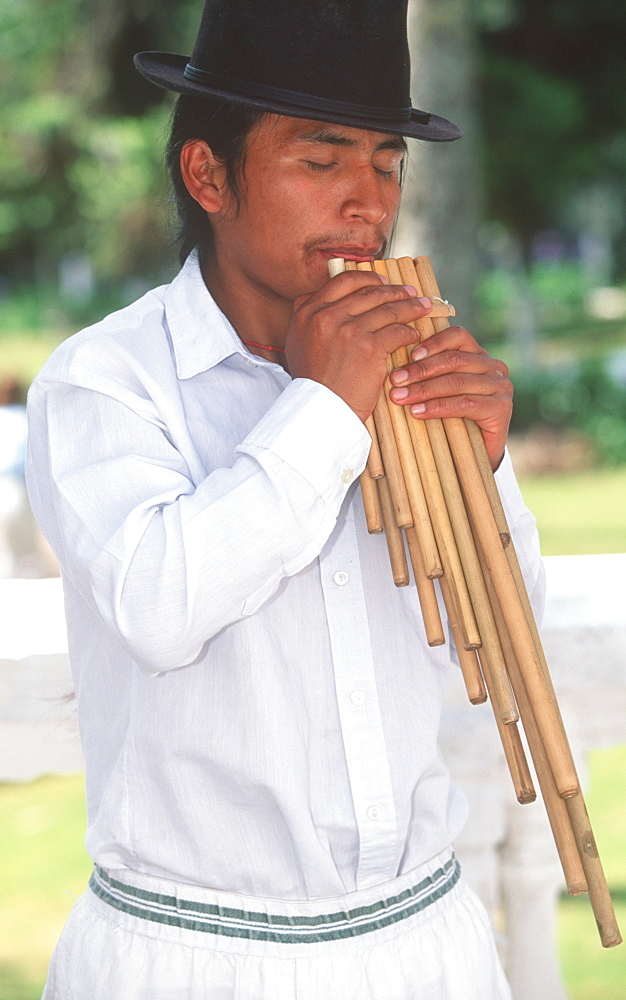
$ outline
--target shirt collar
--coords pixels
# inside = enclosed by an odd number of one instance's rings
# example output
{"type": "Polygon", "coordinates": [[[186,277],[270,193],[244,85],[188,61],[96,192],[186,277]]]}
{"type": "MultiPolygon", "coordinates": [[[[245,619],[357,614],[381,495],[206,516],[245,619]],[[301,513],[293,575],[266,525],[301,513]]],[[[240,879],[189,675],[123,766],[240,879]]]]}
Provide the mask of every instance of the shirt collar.
{"type": "MultiPolygon", "coordinates": [[[[195,250],[187,259],[179,274],[167,288],[164,296],[165,312],[173,346],[177,374],[180,379],[190,378],[213,367],[234,353],[239,353],[248,358],[252,357],[242,344],[232,325],[219,308],[208,290],[203,278],[195,250]]],[[[261,359],[253,359],[262,363],[261,359]]]]}

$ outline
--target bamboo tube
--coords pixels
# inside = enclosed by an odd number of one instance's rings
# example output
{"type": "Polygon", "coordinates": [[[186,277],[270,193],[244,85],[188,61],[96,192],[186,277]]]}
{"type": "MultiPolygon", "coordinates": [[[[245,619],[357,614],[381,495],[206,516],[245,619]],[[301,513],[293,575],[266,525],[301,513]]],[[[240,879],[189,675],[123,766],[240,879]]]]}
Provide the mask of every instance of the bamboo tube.
{"type": "Polygon", "coordinates": [[[445,644],[445,637],[433,581],[427,577],[423,565],[421,551],[415,529],[408,527],[405,531],[410,560],[413,570],[428,645],[432,647],[445,644]]]}
{"type": "MultiPolygon", "coordinates": [[[[465,649],[475,649],[481,645],[481,637],[476,621],[470,598],[440,481],[438,469],[424,424],[414,419],[405,408],[389,401],[389,406],[398,411],[397,421],[404,420],[410,436],[430,515],[430,519],[449,586],[450,600],[454,603],[455,613],[461,632],[461,643],[465,649]]],[[[401,284],[403,280],[396,261],[390,260],[383,262],[375,262],[376,269],[381,273],[380,264],[384,266],[390,281],[401,284]]],[[[393,355],[394,365],[407,365],[409,361],[407,349],[402,348],[393,355]]]]}
{"type": "MultiPolygon", "coordinates": [[[[405,475],[405,483],[415,531],[422,553],[422,560],[428,579],[441,577],[443,571],[420,474],[414,452],[411,437],[403,410],[391,401],[388,394],[391,385],[387,377],[384,385],[383,394],[396,443],[401,466],[405,475]]],[[[391,370],[391,360],[389,360],[389,370],[391,370]]]]}
{"type": "MultiPolygon", "coordinates": [[[[502,723],[509,724],[518,722],[519,716],[500,643],[472,533],[449,448],[442,420],[426,420],[426,426],[436,459],[438,472],[451,521],[465,579],[478,625],[481,641],[481,652],[479,658],[483,670],[488,672],[489,678],[485,677],[488,690],[502,723]]],[[[411,258],[404,258],[398,261],[399,273],[404,281],[413,284],[420,296],[423,292],[411,258]]]]}
{"type": "MultiPolygon", "coordinates": [[[[474,547],[517,702],[570,893],[583,892],[587,886],[603,946],[611,947],[620,943],[621,938],[551,680],[528,596],[479,428],[469,420],[447,419],[441,423],[461,490],[461,508],[466,505],[474,547]]],[[[450,593],[448,569],[442,555],[445,571],[440,583],[448,613],[450,628],[455,639],[471,701],[485,701],[486,695],[476,653],[465,651],[456,618],[457,609],[450,593]]],[[[529,801],[534,794],[521,742],[514,724],[506,725],[495,715],[519,801],[529,801]]],[[[434,301],[440,293],[427,258],[416,258],[420,278],[413,283],[434,301]]],[[[428,317],[413,324],[423,338],[448,326],[445,308],[435,307],[428,317]]],[[[488,658],[483,652],[483,669],[486,685],[493,689],[493,679],[488,658]]],[[[405,364],[404,358],[394,355],[393,364],[405,364]]],[[[457,516],[450,518],[455,534],[457,516]]],[[[413,537],[413,547],[420,552],[413,537]]]]}
{"type": "MultiPolygon", "coordinates": [[[[492,502],[497,491],[495,484],[487,490],[482,483],[486,505],[494,522],[489,524],[489,541],[481,518],[486,516],[485,504],[475,503],[474,527],[480,539],[485,559],[489,566],[500,609],[505,622],[526,693],[532,706],[534,717],[558,792],[564,798],[569,820],[587,882],[590,899],[603,946],[612,947],[620,943],[621,938],[574,764],[525,586],[502,511],[503,520],[497,520],[492,511],[492,502]],[[501,577],[494,571],[496,566],[503,566],[502,560],[496,556],[496,546],[487,550],[494,538],[494,529],[500,543],[500,552],[509,570],[512,590],[503,569],[501,577]],[[514,613],[504,598],[504,593],[517,596],[521,613],[514,613]]],[[[466,420],[463,424],[466,438],[454,427],[451,436],[462,445],[464,453],[470,448],[479,480],[492,480],[486,473],[482,444],[478,445],[478,433],[467,431],[466,420]],[[476,451],[482,458],[476,461],[476,451]]],[[[419,257],[416,262],[424,290],[437,296],[438,290],[429,260],[419,257]]],[[[466,455],[459,454],[460,463],[459,474],[467,473],[470,463],[465,464],[466,455]]],[[[476,477],[466,476],[467,483],[476,477]]],[[[501,506],[497,501],[494,505],[498,511],[501,506]]]]}
{"type": "Polygon", "coordinates": [[[587,884],[576,841],[567,812],[566,801],[558,793],[535,720],[531,705],[527,697],[521,673],[508,639],[508,634],[500,610],[495,608],[503,645],[509,644],[506,653],[507,664],[519,707],[523,729],[526,737],[555,843],[560,860],[569,894],[576,895],[587,891],[587,884]]]}
{"type": "Polygon", "coordinates": [[[450,594],[448,577],[445,573],[439,582],[448,616],[448,622],[456,646],[459,663],[470,703],[475,705],[484,703],[488,698],[478,660],[476,650],[468,650],[463,646],[462,635],[455,606],[450,594]]]}
{"type": "Polygon", "coordinates": [[[373,534],[383,532],[383,518],[378,489],[377,484],[378,480],[373,479],[366,469],[359,478],[368,533],[373,534]]]}
{"type": "MultiPolygon", "coordinates": [[[[431,579],[441,576],[443,571],[437,548],[422,484],[404,414],[401,409],[391,402],[388,394],[390,386],[387,378],[380,397],[387,409],[400,463],[404,476],[404,482],[407,493],[412,520],[422,552],[422,559],[427,577],[431,579]]],[[[357,265],[357,269],[364,271],[372,271],[372,263],[364,262],[357,265]]],[[[388,371],[392,368],[391,359],[388,359],[388,371]]],[[[375,421],[380,417],[377,406],[375,421]]],[[[380,408],[384,404],[379,401],[380,408]]]]}
{"type": "Polygon", "coordinates": [[[387,480],[391,495],[395,520],[399,529],[413,526],[413,518],[400,460],[386,402],[381,396],[376,405],[374,412],[374,420],[383,460],[387,480]]]}
{"type": "MultiPolygon", "coordinates": [[[[373,420],[380,449],[385,474],[387,478],[391,494],[396,523],[399,528],[405,528],[413,525],[413,519],[403,473],[385,401],[380,397],[373,414],[373,420]]],[[[334,259],[329,262],[329,270],[332,274],[336,274],[343,270],[358,270],[357,265],[354,261],[334,259]]]]}
{"type": "MultiPolygon", "coordinates": [[[[522,723],[528,744],[569,893],[575,895],[587,891],[587,884],[578,849],[567,811],[565,800],[558,794],[549,764],[534,717],[532,706],[528,698],[519,665],[512,649],[505,622],[495,594],[493,583],[485,571],[485,578],[497,625],[520,712],[522,723]]],[[[477,540],[477,548],[484,566],[484,557],[477,540]]]]}
{"type": "MultiPolygon", "coordinates": [[[[450,506],[445,495],[445,478],[448,471],[455,478],[454,468],[450,458],[447,469],[442,468],[439,451],[443,444],[449,456],[447,441],[442,429],[439,441],[435,441],[430,432],[433,421],[424,422],[414,419],[406,408],[402,407],[411,436],[430,511],[439,550],[447,567],[447,574],[450,586],[450,599],[454,602],[457,620],[461,631],[461,643],[466,650],[479,648],[482,641],[475,617],[450,517],[450,506]]],[[[414,283],[415,270],[413,266],[407,278],[402,270],[402,262],[391,259],[384,262],[389,279],[395,283],[414,283]]],[[[393,355],[394,366],[401,367],[410,363],[407,348],[402,348],[393,355]]],[[[412,324],[417,329],[418,321],[412,324]]]]}
{"type": "Polygon", "coordinates": [[[377,481],[385,529],[385,533],[394,582],[399,587],[408,585],[410,581],[402,533],[395,523],[395,515],[389,483],[387,477],[383,477],[377,481]]]}
{"type": "MultiPolygon", "coordinates": [[[[563,734],[537,651],[499,535],[490,504],[484,488],[465,424],[461,418],[446,418],[444,425],[472,524],[480,541],[487,566],[493,580],[499,603],[502,609],[513,648],[524,677],[527,692],[532,703],[535,717],[559,793],[565,798],[579,793],[579,783],[570,748],[563,734]]],[[[438,295],[439,291],[429,262],[423,258],[417,258],[417,271],[422,289],[428,295],[438,295]]]]}
{"type": "MultiPolygon", "coordinates": [[[[581,893],[587,884],[603,947],[613,947],[620,943],[621,938],[582,792],[557,804],[549,767],[543,781],[539,771],[543,765],[540,759],[543,749],[539,740],[539,747],[531,750],[546,807],[561,860],[570,894],[581,893]],[[562,815],[564,805],[567,819],[562,815]]],[[[472,441],[489,497],[495,512],[501,540],[512,567],[513,575],[519,579],[519,592],[533,630],[538,632],[515,551],[510,542],[510,534],[495,482],[490,469],[487,476],[488,461],[480,432],[476,427],[476,433],[470,429],[470,433],[476,440],[472,441]]],[[[525,717],[531,708],[522,709],[523,724],[530,745],[533,722],[525,717]]],[[[521,709],[524,697],[523,677],[513,678],[521,709]]],[[[562,732],[565,732],[555,693],[550,680],[549,687],[562,732]]],[[[543,668],[549,680],[549,672],[541,644],[538,640],[543,668]]]]}
{"type": "Polygon", "coordinates": [[[462,497],[458,497],[459,506],[449,508],[453,512],[453,524],[464,574],[478,625],[481,641],[479,660],[483,669],[489,673],[488,691],[501,722],[506,725],[516,723],[520,717],[508,675],[494,617],[488,598],[482,571],[476,553],[462,497]]]}
{"type": "MultiPolygon", "coordinates": [[[[494,710],[494,717],[498,730],[517,799],[522,804],[528,804],[536,800],[536,794],[516,721],[505,724],[499,713],[494,710]]],[[[496,705],[496,697],[491,669],[488,660],[484,655],[484,648],[477,652],[487,689],[492,705],[496,705]]]]}
{"type": "Polygon", "coordinates": [[[587,885],[577,846],[564,801],[558,793],[534,717],[532,706],[528,698],[519,665],[512,648],[503,615],[498,603],[493,584],[485,567],[483,554],[477,539],[477,551],[485,572],[485,580],[518,706],[524,731],[528,744],[539,784],[569,893],[575,895],[587,891],[587,885]]]}
{"type": "Polygon", "coordinates": [[[371,415],[365,420],[365,425],[372,439],[372,443],[367,461],[367,467],[369,475],[374,479],[381,478],[385,473],[374,421],[373,416],[371,415]]]}
{"type": "Polygon", "coordinates": [[[576,841],[579,847],[580,857],[587,881],[589,895],[603,947],[613,947],[621,943],[622,939],[616,919],[610,895],[598,853],[583,796],[580,792],[578,795],[568,798],[565,803],[576,841]]]}
{"type": "Polygon", "coordinates": [[[466,425],[486,493],[490,503],[502,545],[508,561],[528,623],[542,666],[547,687],[558,717],[561,730],[565,731],[550,673],[525,584],[514,547],[511,543],[511,534],[487,454],[480,430],[473,421],[465,420],[466,425]]]}
{"type": "MultiPolygon", "coordinates": [[[[382,478],[385,474],[385,470],[381,453],[379,438],[373,415],[370,415],[364,423],[368,431],[372,442],[367,462],[367,468],[359,479],[360,483],[367,525],[369,533],[380,533],[383,529],[383,521],[378,490],[373,490],[366,476],[370,476],[373,480],[382,478]]],[[[333,276],[345,270],[356,270],[356,263],[352,261],[345,261],[339,258],[334,258],[328,262],[329,273],[333,276]]]]}

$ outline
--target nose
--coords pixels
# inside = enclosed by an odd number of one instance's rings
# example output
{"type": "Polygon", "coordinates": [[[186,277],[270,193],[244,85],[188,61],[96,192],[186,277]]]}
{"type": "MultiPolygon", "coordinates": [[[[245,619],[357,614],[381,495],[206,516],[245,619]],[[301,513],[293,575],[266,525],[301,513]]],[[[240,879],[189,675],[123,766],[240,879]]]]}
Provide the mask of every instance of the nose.
{"type": "Polygon", "coordinates": [[[344,218],[361,221],[374,225],[380,224],[388,216],[388,206],[381,190],[380,180],[372,168],[363,168],[353,179],[349,190],[343,202],[341,211],[344,218]]]}

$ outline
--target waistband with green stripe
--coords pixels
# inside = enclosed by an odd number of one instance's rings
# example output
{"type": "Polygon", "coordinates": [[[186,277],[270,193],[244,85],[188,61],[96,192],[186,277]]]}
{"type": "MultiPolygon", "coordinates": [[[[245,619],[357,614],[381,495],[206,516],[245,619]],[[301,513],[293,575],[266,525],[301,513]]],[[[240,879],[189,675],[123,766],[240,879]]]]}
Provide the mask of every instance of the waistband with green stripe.
{"type": "Polygon", "coordinates": [[[260,912],[254,912],[181,899],[174,896],[156,893],[125,884],[96,865],[89,883],[91,890],[103,901],[119,911],[154,922],[190,930],[225,936],[292,944],[322,942],[356,936],[380,929],[409,917],[431,905],[451,890],[460,878],[460,867],[453,855],[443,866],[415,885],[391,897],[372,904],[315,916],[284,916],[260,912]]]}

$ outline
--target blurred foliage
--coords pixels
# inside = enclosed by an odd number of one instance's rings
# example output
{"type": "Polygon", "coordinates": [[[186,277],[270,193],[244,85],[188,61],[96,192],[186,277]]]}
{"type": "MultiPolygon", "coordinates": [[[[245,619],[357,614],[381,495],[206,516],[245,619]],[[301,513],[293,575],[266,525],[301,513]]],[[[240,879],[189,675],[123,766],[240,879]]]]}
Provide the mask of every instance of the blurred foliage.
{"type": "MultiPolygon", "coordinates": [[[[174,6],[155,0],[8,0],[0,5],[0,83],[5,98],[0,109],[0,274],[8,281],[57,279],[58,262],[80,253],[91,262],[95,281],[118,280],[129,273],[159,278],[166,267],[174,267],[174,253],[167,245],[166,187],[162,165],[162,151],[171,99],[141,78],[132,65],[133,53],[143,49],[189,52],[193,45],[201,7],[200,0],[180,0],[174,6]]],[[[626,90],[623,86],[623,55],[626,45],[626,5],[610,0],[504,0],[472,0],[479,54],[486,185],[486,217],[510,226],[529,254],[534,232],[549,226],[571,231],[589,226],[589,185],[615,201],[616,210],[609,213],[619,265],[626,269],[625,194],[622,180],[626,171],[626,90]]]]}
{"type": "Polygon", "coordinates": [[[535,262],[522,272],[501,268],[486,269],[479,276],[477,295],[481,316],[481,332],[486,343],[505,339],[511,324],[511,305],[522,293],[531,302],[536,325],[552,337],[562,327],[569,331],[573,325],[579,324],[588,329],[588,317],[585,306],[585,297],[589,290],[589,282],[578,264],[573,261],[565,261],[557,265],[535,262]]]}
{"type": "Polygon", "coordinates": [[[617,208],[609,222],[615,242],[619,277],[626,267],[625,193],[626,157],[626,89],[624,85],[624,52],[626,48],[626,4],[613,0],[498,0],[479,0],[479,7],[486,4],[481,35],[483,97],[482,102],[489,215],[509,225],[523,240],[528,252],[535,231],[554,225],[573,234],[577,226],[594,226],[585,216],[590,189],[602,189],[606,200],[613,200],[617,208]]]}
{"type": "MultiPolygon", "coordinates": [[[[146,82],[134,69],[132,57],[139,50],[192,51],[201,7],[200,0],[181,0],[173,6],[157,0],[4,0],[0,4],[0,83],[4,97],[0,113],[0,336],[44,329],[59,338],[133,299],[152,283],[169,279],[178,265],[169,234],[173,228],[163,156],[172,97],[146,82]]],[[[479,66],[485,193],[484,275],[479,292],[487,342],[505,339],[528,307],[534,311],[535,333],[576,341],[582,359],[585,341],[597,348],[602,337],[624,342],[624,323],[591,324],[585,297],[593,284],[623,281],[626,276],[626,93],[623,83],[623,54],[626,48],[626,5],[607,0],[472,0],[479,66]],[[558,233],[562,248],[554,259],[540,248],[540,234],[558,233]],[[581,247],[585,241],[606,257],[583,259],[581,247]]],[[[603,462],[626,461],[624,394],[602,367],[583,362],[565,373],[521,371],[517,379],[515,427],[539,420],[553,426],[575,426],[592,436],[603,462]]]]}
{"type": "Polygon", "coordinates": [[[132,55],[140,49],[168,48],[187,33],[196,4],[180,3],[172,12],[159,0],[100,0],[95,4],[86,0],[4,0],[0,8],[0,84],[6,99],[0,109],[0,129],[3,139],[0,161],[0,273],[13,281],[56,279],[59,262],[78,252],[90,261],[96,279],[119,279],[128,274],[158,274],[164,263],[166,187],[161,164],[168,112],[163,93],[142,79],[132,65],[132,55]]]}
{"type": "Polygon", "coordinates": [[[538,424],[558,429],[568,427],[580,430],[593,444],[599,460],[604,464],[615,465],[626,463],[626,386],[611,378],[604,362],[598,359],[590,359],[571,366],[569,370],[550,371],[537,369],[521,370],[514,373],[515,395],[511,430],[516,433],[538,424]]]}

